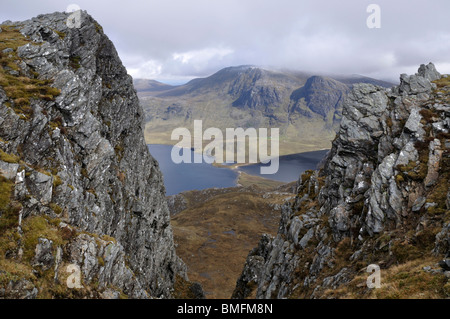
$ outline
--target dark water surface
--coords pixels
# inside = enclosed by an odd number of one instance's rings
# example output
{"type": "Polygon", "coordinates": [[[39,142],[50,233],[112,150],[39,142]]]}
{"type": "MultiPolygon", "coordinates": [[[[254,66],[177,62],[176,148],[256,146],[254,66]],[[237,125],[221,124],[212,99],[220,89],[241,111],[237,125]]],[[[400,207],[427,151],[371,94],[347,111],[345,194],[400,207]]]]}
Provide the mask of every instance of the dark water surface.
{"type": "MultiPolygon", "coordinates": [[[[184,191],[193,190],[199,190],[211,188],[223,188],[236,186],[238,176],[238,172],[227,168],[220,168],[203,162],[199,164],[195,163],[187,164],[188,163],[174,164],[171,158],[171,153],[173,146],[169,145],[150,144],[149,148],[151,155],[159,162],[160,168],[164,178],[167,196],[177,194],[184,191]]],[[[188,149],[183,150],[191,153],[192,162],[194,162],[194,157],[201,156],[188,149]]]]}
{"type": "Polygon", "coordinates": [[[328,151],[329,150],[320,150],[322,151],[317,151],[288,155],[279,157],[279,169],[276,174],[268,175],[260,174],[260,166],[268,166],[271,164],[256,164],[239,167],[240,170],[248,174],[259,176],[265,178],[288,183],[288,182],[297,181],[302,173],[307,170],[315,170],[320,161],[324,158],[328,151]]]}
{"type": "MultiPolygon", "coordinates": [[[[238,175],[238,171],[225,168],[216,167],[210,164],[204,163],[189,163],[174,164],[171,158],[171,153],[173,146],[168,145],[150,144],[149,149],[151,154],[159,163],[164,179],[167,196],[190,190],[200,190],[210,188],[223,188],[236,186],[238,175]]],[[[328,151],[324,150],[290,155],[280,157],[280,163],[278,173],[271,175],[260,175],[260,167],[265,164],[257,164],[241,167],[238,169],[249,174],[284,182],[290,182],[298,180],[300,174],[309,169],[315,169],[319,163],[328,151]]],[[[184,151],[190,152],[192,162],[194,162],[194,156],[199,157],[202,155],[196,154],[191,150],[186,149],[184,151]]]]}

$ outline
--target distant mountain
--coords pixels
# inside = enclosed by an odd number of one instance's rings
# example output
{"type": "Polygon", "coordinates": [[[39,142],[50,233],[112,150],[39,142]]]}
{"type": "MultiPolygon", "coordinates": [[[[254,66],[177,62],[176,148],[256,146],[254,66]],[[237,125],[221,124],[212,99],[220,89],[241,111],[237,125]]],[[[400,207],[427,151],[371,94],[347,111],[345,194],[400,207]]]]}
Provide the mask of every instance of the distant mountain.
{"type": "Polygon", "coordinates": [[[169,90],[174,88],[174,86],[173,86],[159,82],[154,80],[142,79],[134,79],[133,84],[134,82],[135,89],[139,92],[141,96],[152,95],[152,93],[157,92],[157,93],[169,90]]]}
{"type": "Polygon", "coordinates": [[[344,75],[332,76],[335,80],[339,80],[338,81],[351,86],[354,84],[359,83],[363,83],[376,85],[388,88],[392,87],[396,84],[386,81],[380,80],[355,74],[346,76],[344,75]]]}
{"type": "Polygon", "coordinates": [[[147,141],[153,143],[174,143],[170,139],[171,131],[177,127],[192,127],[193,120],[201,119],[210,127],[217,127],[223,129],[230,127],[280,128],[282,154],[286,154],[319,149],[329,147],[341,118],[342,104],[352,85],[360,80],[365,83],[373,83],[388,87],[393,84],[369,78],[355,76],[335,78],[292,71],[272,70],[246,65],[226,68],[206,78],[198,78],[179,86],[170,86],[154,81],[136,80],[138,93],[146,115],[146,133],[147,141]]]}
{"type": "Polygon", "coordinates": [[[342,109],[342,104],[350,89],[347,85],[333,79],[320,76],[313,76],[309,78],[304,86],[294,91],[291,96],[291,106],[290,113],[293,114],[298,113],[308,118],[312,118],[316,114],[323,117],[329,123],[336,124],[340,121],[342,109]]]}
{"type": "Polygon", "coordinates": [[[253,66],[247,66],[229,67],[221,70],[214,74],[206,78],[200,78],[194,79],[183,85],[175,87],[168,91],[165,89],[155,96],[162,97],[171,97],[187,95],[196,95],[210,93],[212,92],[229,94],[234,96],[252,87],[265,81],[268,84],[277,84],[274,82],[280,82],[279,85],[285,85],[296,86],[304,84],[306,78],[299,78],[276,72],[263,69],[253,66]]]}

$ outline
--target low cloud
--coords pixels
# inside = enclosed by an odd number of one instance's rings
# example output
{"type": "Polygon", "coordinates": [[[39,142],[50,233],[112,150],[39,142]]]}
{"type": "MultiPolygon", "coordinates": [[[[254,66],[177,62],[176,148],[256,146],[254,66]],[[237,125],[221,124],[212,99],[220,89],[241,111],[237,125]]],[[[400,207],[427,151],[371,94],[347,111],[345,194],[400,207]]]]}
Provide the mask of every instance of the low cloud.
{"type": "Polygon", "coordinates": [[[132,58],[130,60],[128,70],[129,74],[136,78],[158,79],[167,82],[186,81],[198,76],[203,76],[207,72],[214,72],[222,67],[224,59],[234,54],[233,49],[217,47],[219,48],[207,48],[179,53],[173,53],[171,57],[163,61],[151,60],[143,60],[135,59],[135,62],[131,62],[132,58]]]}
{"type": "Polygon", "coordinates": [[[152,79],[161,77],[162,73],[163,65],[160,63],[156,61],[152,60],[149,60],[144,62],[140,63],[135,66],[131,66],[127,69],[129,74],[136,78],[141,78],[152,79]]]}

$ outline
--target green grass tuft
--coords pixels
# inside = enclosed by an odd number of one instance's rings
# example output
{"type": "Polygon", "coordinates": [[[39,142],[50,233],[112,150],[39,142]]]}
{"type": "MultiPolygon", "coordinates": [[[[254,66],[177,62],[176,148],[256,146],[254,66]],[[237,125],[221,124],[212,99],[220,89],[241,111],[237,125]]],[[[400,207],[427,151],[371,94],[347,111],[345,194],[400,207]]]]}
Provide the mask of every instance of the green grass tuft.
{"type": "Polygon", "coordinates": [[[18,62],[21,61],[17,54],[17,48],[30,43],[19,31],[10,26],[1,26],[2,32],[0,32],[0,52],[6,49],[10,49],[13,51],[0,54],[0,86],[2,86],[11,103],[4,103],[13,109],[16,114],[21,115],[22,119],[29,120],[33,115],[33,110],[30,105],[32,99],[41,99],[51,101],[60,94],[60,90],[50,86],[53,81],[37,79],[35,74],[31,77],[16,74],[20,69],[18,62]],[[10,72],[15,70],[16,73],[10,72]]]}
{"type": "Polygon", "coordinates": [[[0,160],[4,162],[11,163],[19,163],[20,159],[19,157],[13,154],[11,154],[7,153],[0,149],[0,160]]]}

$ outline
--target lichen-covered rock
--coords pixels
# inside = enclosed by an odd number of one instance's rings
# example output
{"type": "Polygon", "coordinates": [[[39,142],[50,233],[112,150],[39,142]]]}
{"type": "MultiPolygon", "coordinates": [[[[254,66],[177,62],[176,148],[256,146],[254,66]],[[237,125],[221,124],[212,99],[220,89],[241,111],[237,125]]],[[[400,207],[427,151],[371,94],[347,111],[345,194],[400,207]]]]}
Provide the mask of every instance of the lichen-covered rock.
{"type": "Polygon", "coordinates": [[[30,281],[22,279],[24,280],[10,280],[5,288],[0,288],[0,298],[15,299],[35,299],[38,294],[38,289],[30,281]]]}
{"type": "Polygon", "coordinates": [[[43,271],[50,269],[53,265],[55,261],[55,257],[53,255],[52,249],[53,243],[52,241],[45,238],[39,238],[35,250],[35,256],[33,261],[33,265],[34,267],[38,266],[42,268],[43,271]]]}
{"type": "Polygon", "coordinates": [[[450,223],[446,223],[442,229],[436,236],[436,245],[434,249],[434,252],[438,254],[444,254],[446,258],[447,257],[450,257],[450,223]]]}
{"type": "MultiPolygon", "coordinates": [[[[361,266],[376,262],[386,267],[426,256],[449,256],[449,234],[450,152],[449,148],[450,130],[450,86],[446,77],[440,77],[433,64],[421,65],[416,75],[401,75],[400,85],[389,90],[369,84],[354,85],[343,106],[341,126],[329,152],[319,171],[305,173],[299,180],[297,189],[298,195],[293,205],[283,207],[278,234],[272,239],[263,238],[257,249],[250,253],[242,274],[237,284],[234,296],[242,298],[254,295],[258,298],[319,298],[333,296],[361,273],[361,266]],[[313,189],[312,184],[320,186],[313,189]]],[[[362,291],[360,297],[369,295],[363,282],[351,287],[355,291],[362,291]]]]}
{"type": "MultiPolygon", "coordinates": [[[[53,269],[56,282],[60,279],[68,263],[77,264],[81,269],[85,286],[95,283],[99,290],[97,296],[115,297],[111,287],[126,295],[138,298],[155,297],[170,298],[176,275],[186,278],[185,266],[175,253],[169,212],[165,198],[165,190],[158,164],[149,153],[143,137],[143,113],[130,77],[127,73],[112,43],[103,32],[101,27],[87,12],[82,12],[80,28],[69,28],[66,22],[69,14],[59,13],[39,16],[30,20],[1,26],[3,32],[9,32],[17,43],[10,48],[11,63],[15,65],[15,73],[4,76],[9,80],[0,82],[0,147],[4,155],[0,160],[0,173],[15,183],[12,199],[21,206],[20,218],[25,223],[37,216],[47,216],[49,228],[53,220],[68,225],[60,229],[51,227],[52,238],[44,228],[20,228],[16,236],[20,238],[14,252],[22,250],[25,259],[18,258],[15,262],[27,265],[26,256],[33,255],[32,265],[46,271],[53,269]],[[112,237],[115,243],[108,243],[95,238],[104,236],[112,237]],[[32,232],[39,234],[39,242],[32,236],[32,232]],[[19,80],[28,83],[29,87],[23,87],[19,80]]],[[[2,251],[1,261],[9,252],[2,251]]],[[[36,296],[34,290],[25,296],[36,296]]],[[[19,224],[13,217],[11,224],[19,224]]]]}

